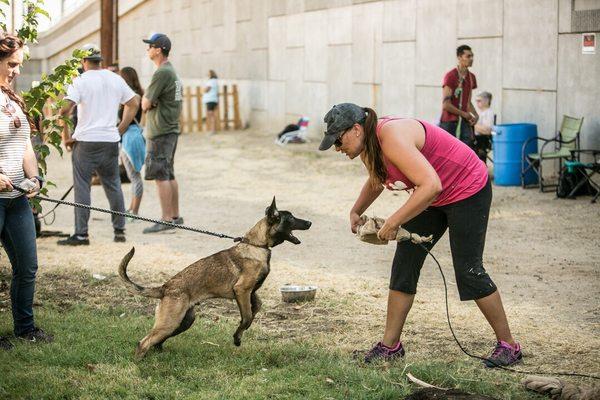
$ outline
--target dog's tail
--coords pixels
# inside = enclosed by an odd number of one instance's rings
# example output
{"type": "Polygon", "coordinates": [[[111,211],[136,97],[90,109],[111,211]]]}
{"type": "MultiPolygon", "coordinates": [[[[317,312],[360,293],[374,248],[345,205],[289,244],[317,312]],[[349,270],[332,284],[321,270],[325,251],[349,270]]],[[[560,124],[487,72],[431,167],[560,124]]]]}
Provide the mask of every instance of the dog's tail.
{"type": "Polygon", "coordinates": [[[135,252],[135,248],[133,246],[132,249],[125,255],[120,264],[119,269],[119,275],[124,282],[126,283],[138,293],[144,296],[153,298],[157,298],[161,299],[164,295],[163,288],[161,287],[146,288],[139,285],[130,280],[130,279],[127,275],[126,269],[135,252]]]}

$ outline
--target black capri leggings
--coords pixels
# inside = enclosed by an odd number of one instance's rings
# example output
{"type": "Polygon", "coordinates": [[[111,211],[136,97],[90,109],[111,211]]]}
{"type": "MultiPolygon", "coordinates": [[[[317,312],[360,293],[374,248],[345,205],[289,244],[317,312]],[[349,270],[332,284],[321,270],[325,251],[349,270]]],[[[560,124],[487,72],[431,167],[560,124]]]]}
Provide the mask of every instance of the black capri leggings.
{"type": "MultiPolygon", "coordinates": [[[[480,299],[493,293],[498,289],[483,267],[482,259],[492,194],[491,184],[489,178],[486,185],[477,193],[466,199],[440,207],[430,207],[402,226],[409,231],[421,235],[433,235],[433,242],[426,245],[430,250],[449,227],[449,237],[455,275],[460,297],[462,301],[480,299]]],[[[415,295],[421,268],[427,255],[425,250],[409,241],[398,242],[393,262],[389,289],[415,295]]]]}

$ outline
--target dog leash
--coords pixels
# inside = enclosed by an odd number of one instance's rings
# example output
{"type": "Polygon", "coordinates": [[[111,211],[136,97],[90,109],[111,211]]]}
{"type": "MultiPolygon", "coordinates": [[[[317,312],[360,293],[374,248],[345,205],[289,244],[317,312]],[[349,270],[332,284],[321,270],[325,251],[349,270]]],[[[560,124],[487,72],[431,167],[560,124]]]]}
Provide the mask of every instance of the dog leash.
{"type": "MultiPolygon", "coordinates": [[[[61,204],[56,204],[51,210],[40,216],[38,217],[42,220],[43,220],[46,225],[50,225],[54,223],[56,216],[55,212],[56,208],[61,204]],[[49,215],[52,215],[52,220],[48,223],[46,219],[49,215]]],[[[60,199],[60,200],[64,200],[72,190],[73,188],[73,184],[63,195],[60,199]]]]}
{"type": "MultiPolygon", "coordinates": [[[[138,215],[117,211],[96,207],[89,205],[61,200],[46,197],[39,195],[35,195],[33,198],[43,201],[51,202],[60,205],[60,204],[96,211],[113,215],[116,215],[153,223],[159,224],[175,228],[208,235],[220,238],[231,239],[237,242],[242,242],[244,238],[231,236],[226,234],[213,232],[192,227],[181,224],[176,224],[156,219],[144,217],[138,215]]],[[[29,192],[19,186],[13,185],[14,190],[26,195],[29,192]]]]}
{"type": "Polygon", "coordinates": [[[449,310],[448,297],[448,290],[445,276],[440,264],[436,258],[427,247],[420,243],[417,243],[423,250],[431,256],[437,265],[443,281],[445,292],[445,303],[447,322],[451,333],[460,350],[468,356],[472,358],[484,361],[488,361],[495,365],[495,368],[517,373],[536,375],[551,375],[568,376],[588,378],[598,380],[600,380],[600,376],[587,374],[578,373],[556,372],[534,371],[527,371],[510,368],[497,364],[495,361],[488,358],[482,357],[469,353],[463,346],[457,338],[451,323],[449,310]]]}

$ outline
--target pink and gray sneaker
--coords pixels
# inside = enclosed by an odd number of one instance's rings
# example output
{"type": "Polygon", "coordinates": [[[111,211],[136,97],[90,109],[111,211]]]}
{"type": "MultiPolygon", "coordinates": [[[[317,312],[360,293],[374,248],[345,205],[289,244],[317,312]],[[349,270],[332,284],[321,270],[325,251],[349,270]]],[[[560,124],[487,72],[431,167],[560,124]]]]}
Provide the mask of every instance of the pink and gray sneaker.
{"type": "Polygon", "coordinates": [[[498,341],[495,348],[490,356],[484,361],[484,365],[489,368],[492,368],[500,366],[509,366],[518,363],[522,360],[522,354],[520,345],[518,343],[513,346],[506,342],[502,341],[498,341]]]}
{"type": "Polygon", "coordinates": [[[377,343],[371,350],[367,352],[364,358],[364,363],[369,363],[380,360],[386,361],[390,361],[394,359],[403,357],[405,355],[405,351],[400,341],[393,347],[389,347],[385,345],[381,342],[377,343]]]}

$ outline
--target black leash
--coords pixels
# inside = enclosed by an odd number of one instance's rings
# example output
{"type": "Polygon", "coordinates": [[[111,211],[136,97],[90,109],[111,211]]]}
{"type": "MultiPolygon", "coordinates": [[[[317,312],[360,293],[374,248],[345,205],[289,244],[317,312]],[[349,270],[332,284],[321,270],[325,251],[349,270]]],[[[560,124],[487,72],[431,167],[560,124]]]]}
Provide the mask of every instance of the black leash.
{"type": "MultiPolygon", "coordinates": [[[[51,210],[44,214],[38,217],[42,220],[43,220],[46,225],[50,225],[54,223],[55,219],[55,212],[56,208],[61,204],[56,204],[51,210]],[[46,221],[46,218],[51,214],[53,219],[49,222],[46,221]]],[[[63,195],[60,199],[60,200],[64,200],[72,190],[73,188],[73,184],[63,195]]]]}
{"type": "Polygon", "coordinates": [[[445,303],[447,320],[449,328],[455,341],[461,350],[468,356],[478,360],[487,361],[495,365],[495,367],[508,371],[524,374],[541,375],[552,375],[569,376],[589,378],[600,380],[600,376],[596,376],[592,375],[575,373],[557,372],[530,371],[526,371],[509,368],[498,364],[490,359],[471,354],[464,348],[457,338],[452,326],[450,318],[448,299],[448,290],[446,280],[440,264],[434,255],[423,244],[419,243],[417,244],[426,251],[433,259],[436,263],[441,274],[443,281],[445,292],[445,303]]]}
{"type": "MultiPolygon", "coordinates": [[[[242,241],[242,237],[235,237],[221,233],[217,233],[188,226],[181,224],[176,224],[156,219],[148,218],[133,214],[96,207],[89,205],[50,198],[39,195],[35,195],[33,198],[44,201],[55,203],[58,205],[62,204],[85,209],[106,213],[108,214],[121,216],[144,221],[151,222],[175,228],[194,232],[222,238],[231,239],[237,242],[242,241]]],[[[20,187],[13,185],[14,189],[24,194],[28,193],[27,191],[20,187]]]]}

